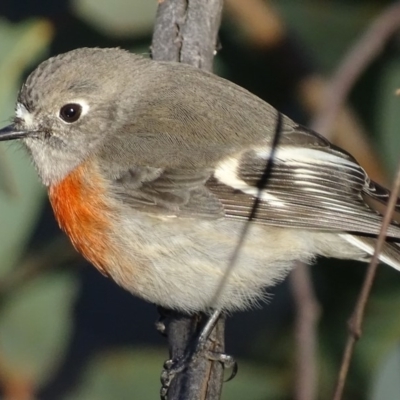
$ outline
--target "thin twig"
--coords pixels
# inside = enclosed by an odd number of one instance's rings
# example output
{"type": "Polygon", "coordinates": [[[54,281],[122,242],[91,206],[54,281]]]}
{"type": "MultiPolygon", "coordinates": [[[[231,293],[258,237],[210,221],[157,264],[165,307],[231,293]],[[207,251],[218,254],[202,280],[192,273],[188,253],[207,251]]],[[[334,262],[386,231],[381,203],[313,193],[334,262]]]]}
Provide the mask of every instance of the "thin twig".
{"type": "Polygon", "coordinates": [[[352,48],[337,71],[326,89],[329,95],[325,96],[325,100],[321,112],[313,125],[313,129],[325,135],[329,134],[335,122],[337,116],[350,90],[361,74],[373,60],[380,54],[388,40],[400,27],[400,2],[396,2],[385,9],[371,25],[364,35],[361,38],[352,48]]]}
{"type": "MultiPolygon", "coordinates": [[[[15,294],[17,291],[36,278],[42,275],[52,268],[78,261],[81,258],[68,241],[63,237],[57,237],[41,249],[30,252],[18,263],[18,267],[14,268],[0,280],[0,306],[4,306],[11,294],[15,294]]],[[[13,368],[9,361],[4,355],[0,348],[0,389],[3,394],[4,400],[34,400],[34,384],[29,378],[13,368]]]]}
{"type": "Polygon", "coordinates": [[[398,200],[398,196],[400,187],[400,162],[399,164],[396,176],[383,220],[373,256],[369,265],[363,285],[353,313],[349,321],[349,335],[343,356],[336,387],[334,393],[333,400],[341,400],[346,379],[354,350],[355,345],[361,336],[362,332],[362,325],[367,303],[375,277],[379,261],[379,256],[385,241],[387,229],[391,222],[395,206],[398,200]]]}
{"type": "Polygon", "coordinates": [[[319,318],[319,305],[314,293],[309,266],[306,264],[298,262],[296,268],[291,272],[290,281],[293,295],[296,306],[295,335],[296,341],[296,366],[294,399],[299,400],[311,400],[316,398],[317,388],[316,359],[317,335],[317,325],[319,318]]]}

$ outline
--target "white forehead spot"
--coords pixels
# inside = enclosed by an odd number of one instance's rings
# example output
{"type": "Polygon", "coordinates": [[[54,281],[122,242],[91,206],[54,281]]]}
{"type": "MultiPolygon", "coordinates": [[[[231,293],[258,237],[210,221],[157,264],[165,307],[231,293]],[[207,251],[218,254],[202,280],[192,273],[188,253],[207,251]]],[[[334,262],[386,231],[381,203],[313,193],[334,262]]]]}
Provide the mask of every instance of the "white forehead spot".
{"type": "Polygon", "coordinates": [[[16,117],[24,121],[26,126],[29,127],[33,125],[33,117],[32,115],[21,102],[17,102],[15,113],[16,117]]]}

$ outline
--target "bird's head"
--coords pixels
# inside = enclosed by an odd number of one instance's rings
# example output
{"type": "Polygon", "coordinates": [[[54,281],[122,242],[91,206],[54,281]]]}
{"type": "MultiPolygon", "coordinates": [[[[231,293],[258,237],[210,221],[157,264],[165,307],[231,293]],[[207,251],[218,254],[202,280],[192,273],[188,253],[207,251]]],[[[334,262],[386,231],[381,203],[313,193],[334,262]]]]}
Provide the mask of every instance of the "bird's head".
{"type": "MultiPolygon", "coordinates": [[[[29,76],[19,92],[13,124],[0,131],[0,140],[22,139],[32,157],[43,183],[49,185],[61,180],[72,170],[100,147],[109,133],[118,129],[119,113],[123,112],[119,103],[127,84],[121,76],[136,57],[121,49],[82,48],[49,59],[38,66],[29,76]]],[[[137,57],[136,62],[141,63],[144,59],[137,57]]]]}

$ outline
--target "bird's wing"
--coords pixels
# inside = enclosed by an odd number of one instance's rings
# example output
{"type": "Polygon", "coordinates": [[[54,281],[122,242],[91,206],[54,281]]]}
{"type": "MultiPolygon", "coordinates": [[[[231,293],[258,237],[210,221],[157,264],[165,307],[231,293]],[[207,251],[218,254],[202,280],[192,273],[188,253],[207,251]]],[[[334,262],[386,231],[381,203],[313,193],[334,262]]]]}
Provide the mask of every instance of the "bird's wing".
{"type": "MultiPolygon", "coordinates": [[[[241,220],[248,220],[251,215],[255,222],[269,225],[318,230],[347,232],[357,234],[378,235],[382,219],[381,215],[365,203],[365,197],[386,203],[389,192],[370,181],[365,172],[350,155],[330,144],[325,138],[299,126],[281,136],[275,148],[264,146],[249,148],[222,160],[215,169],[131,167],[114,180],[114,192],[119,199],[133,208],[154,215],[216,219],[224,217],[241,220]],[[252,215],[253,208],[257,198],[257,211],[252,215]]],[[[396,225],[391,225],[388,230],[388,236],[400,239],[400,228],[396,225]]]]}
{"type": "Polygon", "coordinates": [[[204,186],[206,181],[210,178],[213,170],[173,169],[167,169],[144,167],[132,167],[113,182],[113,191],[117,198],[137,210],[148,213],[163,216],[178,217],[191,217],[213,219],[218,218],[222,218],[224,214],[223,206],[219,199],[204,186]]]}
{"type": "MultiPolygon", "coordinates": [[[[212,178],[207,182],[207,186],[222,202],[227,217],[238,219],[248,219],[257,197],[257,210],[253,216],[255,221],[271,225],[331,231],[341,231],[359,234],[375,235],[379,233],[382,217],[366,205],[363,196],[372,197],[380,201],[387,200],[388,192],[371,182],[365,172],[350,155],[332,145],[322,137],[299,126],[296,131],[287,136],[283,136],[274,149],[263,147],[251,149],[233,157],[225,159],[218,165],[212,178]]],[[[400,239],[400,230],[395,224],[388,229],[388,235],[400,239]]]]}

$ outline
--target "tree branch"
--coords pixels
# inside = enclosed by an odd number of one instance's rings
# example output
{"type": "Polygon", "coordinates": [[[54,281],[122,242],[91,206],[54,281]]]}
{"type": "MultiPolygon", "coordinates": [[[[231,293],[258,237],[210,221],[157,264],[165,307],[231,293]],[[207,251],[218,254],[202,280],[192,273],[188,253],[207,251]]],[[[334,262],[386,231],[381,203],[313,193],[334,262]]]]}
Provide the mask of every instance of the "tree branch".
{"type": "Polygon", "coordinates": [[[313,289],[309,265],[298,262],[295,269],[291,273],[290,278],[290,282],[294,299],[296,306],[295,331],[296,347],[296,369],[294,393],[293,395],[295,400],[311,400],[316,399],[317,387],[316,358],[317,336],[317,325],[320,313],[320,308],[313,289]]]}
{"type": "MultiPolygon", "coordinates": [[[[206,70],[211,71],[217,42],[217,35],[221,17],[222,7],[222,0],[159,0],[151,50],[153,59],[167,61],[183,62],[206,70]]],[[[203,357],[199,357],[189,363],[187,370],[175,377],[171,384],[168,394],[168,400],[214,400],[220,398],[223,380],[223,366],[218,362],[213,362],[203,357]]],[[[190,351],[194,340],[198,335],[201,329],[204,316],[189,316],[176,312],[168,312],[165,324],[169,343],[170,357],[176,359],[190,351]]],[[[207,350],[218,352],[224,352],[224,318],[221,317],[208,342],[207,350]]]]}

